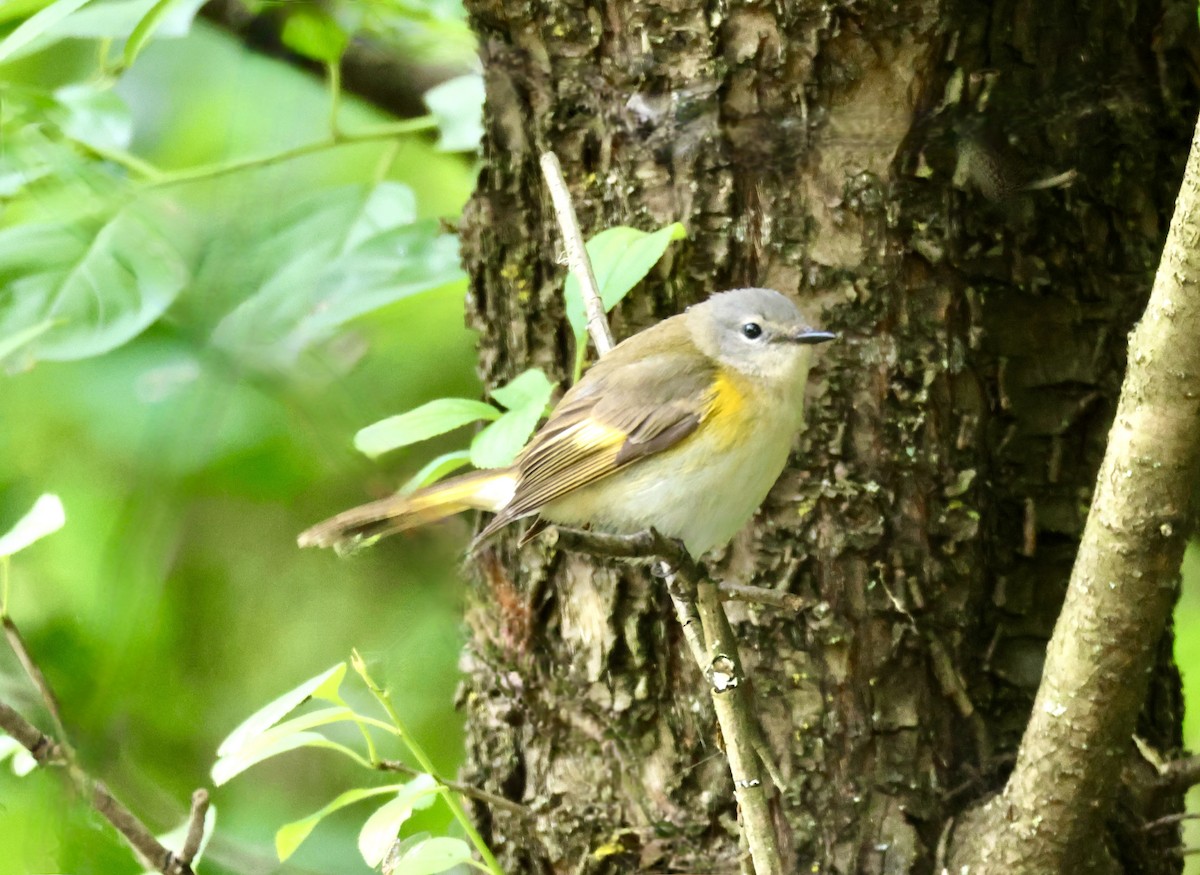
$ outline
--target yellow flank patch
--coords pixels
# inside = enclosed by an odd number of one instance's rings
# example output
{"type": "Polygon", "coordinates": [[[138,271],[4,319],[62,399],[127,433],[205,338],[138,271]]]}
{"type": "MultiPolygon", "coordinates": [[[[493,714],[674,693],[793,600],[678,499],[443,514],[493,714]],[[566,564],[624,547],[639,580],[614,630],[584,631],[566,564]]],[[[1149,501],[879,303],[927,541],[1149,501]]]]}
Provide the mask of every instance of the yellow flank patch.
{"type": "Polygon", "coordinates": [[[709,427],[721,438],[721,443],[727,443],[740,433],[738,426],[741,422],[746,411],[748,386],[744,377],[730,375],[726,370],[721,370],[714,381],[711,401],[708,410],[709,427]]]}

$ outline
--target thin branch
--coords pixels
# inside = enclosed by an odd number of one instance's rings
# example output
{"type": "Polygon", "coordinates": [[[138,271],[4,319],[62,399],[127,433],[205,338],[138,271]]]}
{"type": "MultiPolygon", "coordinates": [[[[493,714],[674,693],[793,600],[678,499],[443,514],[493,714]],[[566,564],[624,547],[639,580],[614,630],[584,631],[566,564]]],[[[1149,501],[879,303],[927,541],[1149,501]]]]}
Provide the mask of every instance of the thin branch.
{"type": "Polygon", "coordinates": [[[143,864],[165,875],[193,875],[189,860],[185,861],[174,854],[157,840],[147,827],[111,794],[102,782],[92,780],[82,769],[69,761],[60,742],[40,731],[6,703],[0,702],[0,729],[23,745],[40,765],[68,765],[66,772],[79,792],[90,797],[93,808],[108,820],[127,842],[143,864]]]}
{"type": "Polygon", "coordinates": [[[144,183],[146,188],[160,188],[214,178],[238,172],[282,163],[340,146],[380,141],[436,128],[436,121],[431,115],[418,118],[381,125],[357,132],[344,132],[312,142],[264,155],[196,167],[176,172],[164,172],[144,183]]]}
{"type": "Polygon", "coordinates": [[[0,729],[23,745],[40,765],[66,765],[66,772],[77,789],[84,796],[90,795],[92,807],[107,819],[131,847],[141,863],[165,875],[192,875],[191,863],[199,847],[203,832],[203,823],[208,804],[207,790],[197,790],[193,795],[192,811],[184,853],[176,855],[160,843],[146,826],[112,795],[103,783],[92,778],[76,763],[73,751],[67,742],[55,694],[28,649],[15,623],[5,612],[0,618],[8,642],[40,694],[55,724],[58,739],[43,733],[13,708],[0,701],[0,729]]]}
{"type": "Polygon", "coordinates": [[[14,709],[0,700],[0,730],[20,743],[33,757],[38,764],[44,766],[61,764],[65,762],[62,749],[54,739],[43,733],[30,723],[14,709]]]}
{"type": "Polygon", "coordinates": [[[1063,608],[1048,647],[1042,678],[1013,772],[1002,794],[959,825],[955,837],[963,843],[952,855],[951,871],[1022,873],[1076,871],[1101,851],[1097,840],[1110,807],[1096,801],[1112,799],[1146,693],[1159,644],[1177,594],[1178,576],[1187,535],[1191,494],[1200,461],[1200,289],[1200,127],[1195,134],[1170,229],[1145,314],[1131,336],[1126,376],[1063,608]]]}
{"type": "MultiPolygon", "coordinates": [[[[681,544],[652,530],[625,537],[564,529],[559,531],[559,547],[611,558],[660,559],[667,569],[662,573],[691,653],[708,683],[733,782],[745,839],[756,875],[779,875],[783,872],[769,802],[759,767],[768,755],[756,720],[736,641],[722,604],[719,586],[705,575],[681,544]]],[[[782,781],[771,767],[772,779],[782,781]]]]}
{"type": "MultiPolygon", "coordinates": [[[[436,781],[449,789],[467,797],[475,799],[493,807],[502,809],[525,818],[531,817],[529,810],[524,806],[506,798],[471,785],[434,776],[436,781]]],[[[399,760],[383,759],[376,762],[376,767],[380,770],[416,776],[426,773],[399,760]]]]}
{"type": "Polygon", "coordinates": [[[603,356],[615,345],[607,322],[595,275],[585,246],[572,200],[557,156],[552,151],[541,155],[540,163],[551,197],[559,226],[563,236],[570,269],[579,283],[586,310],[588,331],[599,355],[603,356]]]}
{"type": "Polygon", "coordinates": [[[710,680],[713,704],[723,739],[741,815],[744,836],[749,848],[756,875],[780,875],[783,871],[767,794],[759,769],[760,735],[736,641],[713,581],[705,579],[697,582],[697,605],[706,640],[709,662],[702,668],[710,680]]]}
{"type": "Polygon", "coordinates": [[[1182,792],[1200,783],[1200,756],[1191,756],[1169,762],[1163,769],[1159,777],[1158,790],[1165,793],[1182,792]]]}
{"type": "Polygon", "coordinates": [[[193,792],[186,836],[184,843],[178,857],[186,864],[190,865],[198,854],[203,840],[206,816],[210,806],[210,800],[208,791],[202,787],[193,792]]]}
{"type": "Polygon", "coordinates": [[[0,619],[8,642],[25,672],[36,688],[50,716],[59,739],[66,739],[66,735],[57,698],[40,669],[34,661],[17,627],[9,615],[5,614],[0,619]]]}

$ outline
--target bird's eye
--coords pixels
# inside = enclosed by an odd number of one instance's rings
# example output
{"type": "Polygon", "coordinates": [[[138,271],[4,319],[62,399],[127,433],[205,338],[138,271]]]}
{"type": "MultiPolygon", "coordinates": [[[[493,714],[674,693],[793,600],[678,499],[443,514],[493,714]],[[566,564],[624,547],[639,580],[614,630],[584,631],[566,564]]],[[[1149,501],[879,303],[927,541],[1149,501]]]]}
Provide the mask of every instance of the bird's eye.
{"type": "Polygon", "coordinates": [[[741,332],[746,339],[754,340],[758,338],[762,335],[763,331],[762,327],[756,322],[746,322],[741,327],[741,332]]]}

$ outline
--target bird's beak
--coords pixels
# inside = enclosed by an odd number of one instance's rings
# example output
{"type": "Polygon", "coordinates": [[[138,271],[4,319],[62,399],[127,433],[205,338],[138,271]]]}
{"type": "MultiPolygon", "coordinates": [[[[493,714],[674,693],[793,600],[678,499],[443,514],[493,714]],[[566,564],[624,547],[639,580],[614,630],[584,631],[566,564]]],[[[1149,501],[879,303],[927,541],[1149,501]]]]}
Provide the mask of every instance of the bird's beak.
{"type": "Polygon", "coordinates": [[[837,339],[838,335],[830,332],[813,330],[805,330],[789,336],[789,339],[795,343],[805,345],[814,345],[831,341],[837,339]]]}

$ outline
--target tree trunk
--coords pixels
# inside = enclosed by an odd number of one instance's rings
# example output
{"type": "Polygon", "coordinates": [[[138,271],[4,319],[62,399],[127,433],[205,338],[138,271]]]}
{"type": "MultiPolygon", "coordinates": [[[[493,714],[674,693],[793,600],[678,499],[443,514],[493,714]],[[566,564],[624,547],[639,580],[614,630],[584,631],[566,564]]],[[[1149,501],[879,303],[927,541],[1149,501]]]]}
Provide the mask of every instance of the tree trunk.
{"type": "MultiPolygon", "coordinates": [[[[753,284],[781,289],[842,340],[825,348],[813,376],[806,433],[761,513],[710,568],[726,579],[791,591],[817,605],[799,616],[776,608],[729,606],[770,749],[787,785],[774,801],[788,872],[935,872],[957,816],[1002,786],[1030,709],[1047,640],[1062,600],[1122,376],[1125,335],[1145,303],[1195,117],[1193,5],[1185,2],[809,4],[561,3],[467,0],[487,78],[485,162],[462,228],[483,377],[493,385],[532,365],[566,380],[573,350],[561,300],[561,243],[537,165],[541,151],[560,155],[586,231],[627,223],[648,230],[681,220],[690,234],[612,316],[618,339],[717,290],[753,284]]],[[[468,615],[473,635],[465,658],[470,778],[531,808],[531,821],[479,808],[484,834],[512,872],[738,872],[740,852],[732,788],[703,680],[688,656],[663,587],[637,567],[557,552],[548,536],[519,549],[509,534],[484,559],[468,615]]],[[[1108,845],[1125,872],[1178,872],[1177,833],[1137,829],[1181,802],[1130,793],[1110,804],[1108,845]]],[[[1179,747],[1180,694],[1167,639],[1140,728],[1141,743],[1168,757],[1179,747]]]]}

